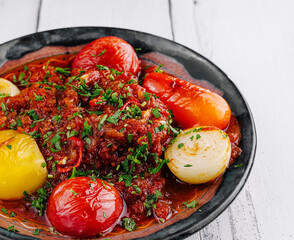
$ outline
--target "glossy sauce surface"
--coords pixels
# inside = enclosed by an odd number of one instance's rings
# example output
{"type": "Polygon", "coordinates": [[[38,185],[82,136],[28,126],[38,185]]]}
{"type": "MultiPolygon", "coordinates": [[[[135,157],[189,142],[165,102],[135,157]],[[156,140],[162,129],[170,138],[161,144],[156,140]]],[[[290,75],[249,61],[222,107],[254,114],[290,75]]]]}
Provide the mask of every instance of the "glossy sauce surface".
{"type": "MultiPolygon", "coordinates": [[[[184,183],[175,178],[166,166],[165,167],[162,172],[166,179],[166,183],[161,193],[165,196],[165,201],[170,201],[173,214],[172,217],[170,212],[160,213],[161,214],[167,215],[167,220],[186,210],[183,206],[183,202],[198,200],[203,197],[206,192],[214,185],[218,186],[221,182],[221,178],[217,179],[213,183],[202,185],[192,185],[184,183]]],[[[25,199],[10,202],[6,201],[0,201],[0,208],[1,205],[10,211],[14,211],[17,214],[15,218],[22,222],[27,226],[39,226],[40,228],[48,231],[50,225],[45,213],[44,216],[39,216],[37,212],[32,208],[29,205],[25,199]]],[[[25,65],[33,71],[41,67],[47,64],[65,68],[64,67],[70,66],[76,54],[70,54],[66,55],[61,55],[35,61],[25,65]]],[[[232,116],[229,125],[226,130],[232,144],[232,155],[230,163],[231,165],[240,154],[241,150],[238,146],[241,139],[241,134],[240,127],[236,118],[233,114],[232,116]]],[[[170,70],[179,74],[186,75],[185,71],[182,66],[170,61],[169,58],[159,57],[160,63],[164,63],[167,68],[171,68],[170,70]]],[[[156,210],[153,219],[141,217],[139,224],[138,222],[139,229],[145,228],[153,224],[160,222],[160,218],[156,218],[156,210]]],[[[23,70],[24,65],[0,76],[13,82],[14,80],[14,75],[19,75],[23,70]]],[[[118,225],[112,232],[107,235],[111,237],[126,231],[118,225]]],[[[150,55],[144,57],[148,57],[151,59],[158,58],[158,54],[150,55]]],[[[210,90],[214,88],[208,84],[204,83],[205,86],[209,86],[210,90]]],[[[215,92],[220,93],[217,89],[215,92]]],[[[24,78],[28,78],[27,74],[24,78]]],[[[214,193],[213,192],[211,196],[212,198],[214,193]]],[[[143,68],[144,66],[144,60],[143,62],[143,68]]]]}

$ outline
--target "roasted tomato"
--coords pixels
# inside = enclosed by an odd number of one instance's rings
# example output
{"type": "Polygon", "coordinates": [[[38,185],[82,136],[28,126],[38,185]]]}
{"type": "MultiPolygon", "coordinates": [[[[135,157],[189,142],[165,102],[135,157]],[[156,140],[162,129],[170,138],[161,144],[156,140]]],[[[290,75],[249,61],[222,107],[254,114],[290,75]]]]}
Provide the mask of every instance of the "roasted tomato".
{"type": "Polygon", "coordinates": [[[133,48],[130,44],[118,37],[111,36],[107,37],[100,38],[90,43],[83,48],[77,56],[74,61],[72,67],[75,68],[80,68],[88,70],[91,69],[97,69],[97,65],[100,65],[115,69],[115,70],[129,74],[138,75],[140,68],[140,64],[137,56],[133,48]]]}
{"type": "Polygon", "coordinates": [[[94,236],[98,234],[107,232],[112,230],[113,228],[120,220],[123,210],[123,201],[118,191],[111,185],[99,179],[92,180],[88,177],[76,177],[62,182],[54,189],[49,199],[47,213],[48,219],[58,232],[65,235],[82,238],[94,236]]]}
{"type": "Polygon", "coordinates": [[[175,121],[184,128],[188,128],[199,125],[210,126],[214,126],[224,130],[230,122],[231,112],[229,105],[222,97],[215,93],[186,81],[179,79],[163,73],[152,72],[146,75],[143,86],[147,89],[147,91],[154,94],[172,109],[175,121]]]}

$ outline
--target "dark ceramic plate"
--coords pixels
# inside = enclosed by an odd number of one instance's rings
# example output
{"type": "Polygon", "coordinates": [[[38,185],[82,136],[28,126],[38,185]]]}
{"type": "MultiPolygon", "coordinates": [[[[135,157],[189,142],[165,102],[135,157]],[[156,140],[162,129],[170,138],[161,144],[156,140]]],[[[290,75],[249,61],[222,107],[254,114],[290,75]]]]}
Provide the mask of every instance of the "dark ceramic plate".
{"type": "MultiPolygon", "coordinates": [[[[9,69],[29,61],[43,57],[70,52],[76,52],[80,50],[83,45],[88,43],[97,38],[105,36],[118,36],[130,43],[135,48],[142,48],[140,55],[156,52],[172,58],[185,68],[190,77],[200,80],[205,80],[223,92],[223,96],[227,101],[240,123],[243,137],[241,141],[240,146],[243,151],[240,157],[236,161],[234,165],[243,163],[241,167],[235,168],[231,166],[224,175],[221,183],[218,188],[214,190],[211,200],[201,206],[201,211],[198,209],[189,211],[181,215],[180,214],[165,223],[154,225],[142,230],[117,236],[111,237],[113,239],[123,238],[126,239],[132,238],[149,239],[177,239],[184,238],[198,231],[217,217],[221,212],[225,210],[238,194],[244,185],[247,179],[253,164],[256,147],[256,133],[253,118],[249,107],[241,93],[234,84],[219,68],[199,54],[181,45],[166,39],[145,33],[123,29],[99,27],[80,27],[55,30],[37,33],[19,38],[0,45],[0,75],[9,69]]],[[[1,239],[35,239],[32,234],[28,234],[25,227],[19,223],[19,225],[10,219],[4,218],[0,214],[0,233],[1,239]],[[13,224],[18,226],[21,234],[12,233],[6,230],[8,226],[13,224]]],[[[47,239],[54,237],[43,233],[40,237],[47,239]]],[[[61,236],[57,237],[56,234],[54,238],[64,238],[61,236]]]]}

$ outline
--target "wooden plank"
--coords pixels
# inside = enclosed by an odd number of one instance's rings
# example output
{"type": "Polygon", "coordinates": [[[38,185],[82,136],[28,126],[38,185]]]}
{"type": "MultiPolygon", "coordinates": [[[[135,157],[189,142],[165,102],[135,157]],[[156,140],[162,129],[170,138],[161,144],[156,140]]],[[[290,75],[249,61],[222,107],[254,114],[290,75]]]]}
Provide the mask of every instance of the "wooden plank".
{"type": "Polygon", "coordinates": [[[206,21],[210,22],[214,20],[212,19],[210,13],[204,13],[201,11],[197,11],[199,3],[194,0],[189,0],[185,1],[185,5],[181,0],[171,0],[171,13],[172,23],[174,35],[174,39],[175,41],[184,45],[198,52],[203,54],[208,58],[208,53],[206,47],[210,52],[211,46],[207,40],[211,34],[211,30],[204,28],[206,27],[201,28],[203,25],[202,21],[206,21]],[[197,18],[196,17],[196,10],[197,12],[197,18]],[[201,14],[205,16],[201,16],[201,14]]]}
{"type": "Polygon", "coordinates": [[[292,172],[288,170],[294,167],[290,145],[294,140],[293,129],[286,127],[294,116],[294,112],[287,103],[294,103],[294,97],[292,90],[294,85],[291,79],[294,74],[294,47],[294,30],[292,26],[294,16],[291,11],[294,6],[294,2],[290,0],[285,0],[280,3],[273,1],[252,0],[244,1],[227,0],[219,1],[215,0],[187,1],[183,5],[181,0],[172,0],[172,18],[175,40],[196,50],[220,66],[239,87],[247,99],[253,112],[257,126],[259,146],[254,167],[248,182],[244,189],[232,205],[217,220],[206,227],[200,234],[203,239],[291,239],[294,235],[293,222],[290,217],[293,213],[292,200],[294,196],[292,172]],[[278,135],[272,132],[273,126],[278,126],[278,135]],[[226,231],[227,224],[231,226],[231,231],[226,231]],[[222,234],[228,232],[227,236],[222,234]],[[279,137],[283,135],[283,140],[279,137]],[[219,222],[224,221],[224,225],[219,222]]]}
{"type": "Polygon", "coordinates": [[[0,0],[0,12],[1,10],[0,19],[0,26],[1,32],[0,39],[0,43],[2,43],[15,38],[28,34],[35,32],[38,15],[38,11],[40,0],[29,0],[25,1],[21,0],[13,0],[9,1],[5,0],[0,0]]]}
{"type": "Polygon", "coordinates": [[[241,192],[237,199],[232,203],[228,209],[228,213],[233,239],[247,240],[248,239],[253,239],[257,240],[262,238],[260,234],[254,206],[248,184],[245,189],[241,192]]]}
{"type": "MultiPolygon", "coordinates": [[[[42,4],[38,31],[42,31],[50,29],[77,26],[95,26],[118,27],[141,31],[161,36],[166,38],[173,39],[169,12],[170,8],[169,2],[166,0],[149,0],[147,5],[145,1],[131,0],[120,1],[118,0],[107,1],[101,0],[96,1],[94,0],[81,1],[77,0],[66,0],[61,2],[57,0],[49,1],[43,0],[42,4]],[[98,8],[92,6],[103,6],[103,10],[98,8]],[[50,17],[54,14],[54,18],[50,17]],[[68,9],[65,12],[64,9],[68,9]]],[[[200,240],[199,234],[195,234],[192,238],[194,240],[200,240]]]]}
{"type": "MultiPolygon", "coordinates": [[[[240,239],[244,240],[251,239],[257,240],[261,238],[256,217],[255,212],[254,206],[252,201],[248,186],[246,186],[236,199],[224,213],[202,230],[200,232],[201,239],[210,240],[217,240],[215,239],[224,240],[231,240],[240,239]]],[[[191,240],[194,239],[192,235],[191,240]]]]}
{"type": "Polygon", "coordinates": [[[231,225],[229,223],[228,225],[229,219],[229,218],[228,214],[221,214],[219,217],[212,222],[206,227],[202,230],[200,232],[200,238],[203,240],[203,239],[208,240],[233,240],[231,229],[231,225]]]}
{"type": "MultiPolygon", "coordinates": [[[[144,9],[145,18],[140,12],[140,16],[137,16],[138,11],[133,11],[143,5],[137,2],[137,6],[133,6],[133,10],[125,17],[125,12],[120,9],[130,5],[125,3],[118,6],[119,12],[116,12],[116,8],[112,9],[114,5],[121,2],[109,2],[103,4],[104,14],[94,14],[94,8],[84,8],[85,4],[91,6],[93,2],[88,0],[86,4],[76,0],[72,6],[72,1],[68,2],[64,1],[60,3],[63,5],[51,3],[53,1],[44,1],[42,5],[41,15],[39,27],[39,30],[43,30],[60,27],[91,25],[97,25],[93,22],[99,22],[99,25],[107,26],[124,27],[141,30],[144,26],[144,31],[171,38],[172,36],[172,31],[166,29],[170,29],[169,16],[165,14],[167,11],[167,7],[166,2],[161,2],[159,7],[156,3],[150,4],[153,8],[144,9]],[[159,26],[159,28],[154,29],[154,25],[157,25],[158,20],[155,18],[159,17],[165,19],[165,24],[159,26]],[[150,25],[146,21],[146,16],[154,16],[154,23],[150,25]],[[80,14],[78,9],[84,9],[85,12],[88,12],[87,16],[80,14]],[[116,16],[116,18],[110,17],[105,17],[105,13],[110,12],[112,11],[112,16],[116,16]],[[129,19],[134,15],[135,19],[139,20],[135,22],[129,19]],[[160,13],[154,12],[154,9],[161,9],[160,13]],[[55,18],[50,18],[54,11],[55,15],[55,18]],[[146,31],[146,26],[153,26],[146,31]],[[163,29],[157,30],[163,25],[163,29]],[[64,13],[63,9],[69,10],[64,13]],[[76,17],[80,15],[84,17],[76,17]],[[51,6],[56,6],[56,9],[51,6]],[[165,6],[165,8],[161,6],[165,6]]],[[[213,223],[212,227],[206,229],[203,233],[203,237],[212,239],[218,236],[214,232],[219,234],[223,228],[219,226],[225,223],[222,219],[213,223]]],[[[180,12],[180,8],[189,9],[194,9],[188,4],[180,4],[175,8],[177,13],[180,12]]],[[[182,23],[174,22],[174,28],[180,28],[184,25],[182,23]]],[[[199,232],[188,239],[200,239],[199,232]]],[[[226,215],[221,215],[220,218],[225,218],[227,223],[229,220],[228,214],[226,215]]],[[[187,34],[182,34],[182,31],[179,37],[183,37],[183,39],[189,39],[191,38],[186,38],[187,34]]],[[[227,237],[227,234],[220,234],[219,237],[227,237]]],[[[182,21],[185,21],[185,18],[181,18],[182,21]]],[[[135,2],[127,1],[131,4],[135,2]]],[[[197,41],[197,35],[195,34],[195,38],[197,41]]],[[[193,1],[191,6],[194,6],[193,1]]],[[[170,7],[173,7],[172,2],[170,7]]],[[[207,46],[209,50],[210,45],[207,46]]],[[[192,44],[195,41],[191,41],[192,44]]],[[[224,224],[227,226],[231,226],[224,224]]]]}
{"type": "Polygon", "coordinates": [[[145,0],[124,0],[126,1],[116,0],[109,1],[101,0],[66,0],[62,1],[56,0],[43,0],[41,12],[41,16],[38,30],[40,31],[57,28],[77,26],[101,26],[125,28],[147,32],[168,38],[172,37],[169,14],[169,6],[167,0],[150,0],[147,5],[145,0]]]}
{"type": "MultiPolygon", "coordinates": [[[[147,5],[145,1],[132,0],[122,1],[74,1],[49,1],[43,0],[41,11],[41,16],[38,30],[41,31],[49,29],[76,26],[98,26],[119,27],[142,31],[172,39],[172,32],[169,12],[170,8],[169,2],[166,0],[156,0],[148,1],[147,5]],[[95,3],[97,7],[103,5],[103,11],[97,9],[92,7],[95,3]],[[87,14],[83,14],[80,9],[83,9],[83,12],[87,12],[87,14]],[[55,17],[51,19],[53,13],[55,17]],[[63,10],[67,8],[67,12],[63,10]]],[[[192,236],[192,240],[200,240],[200,235],[197,233],[192,236]]]]}
{"type": "MultiPolygon", "coordinates": [[[[290,0],[276,1],[249,0],[245,1],[237,0],[202,0],[196,1],[186,0],[184,5],[182,0],[171,0],[171,9],[172,23],[169,18],[169,0],[153,0],[148,2],[140,0],[85,1],[77,0],[69,1],[43,0],[38,30],[75,26],[108,26],[121,27],[144,31],[172,39],[173,35],[175,40],[197,51],[207,57],[221,67],[240,88],[251,106],[257,124],[259,145],[256,158],[256,162],[249,180],[244,189],[228,210],[221,215],[198,234],[187,239],[260,239],[291,239],[294,235],[293,222],[291,218],[293,214],[292,200],[294,196],[292,170],[294,166],[291,149],[294,136],[292,128],[287,127],[294,117],[294,113],[290,104],[294,102],[293,86],[294,64],[294,31],[293,27],[294,17],[292,13],[294,2],[290,0]]],[[[3,33],[0,37],[0,43],[16,37],[34,32],[37,26],[39,0],[0,0],[0,27],[3,33]]]]}

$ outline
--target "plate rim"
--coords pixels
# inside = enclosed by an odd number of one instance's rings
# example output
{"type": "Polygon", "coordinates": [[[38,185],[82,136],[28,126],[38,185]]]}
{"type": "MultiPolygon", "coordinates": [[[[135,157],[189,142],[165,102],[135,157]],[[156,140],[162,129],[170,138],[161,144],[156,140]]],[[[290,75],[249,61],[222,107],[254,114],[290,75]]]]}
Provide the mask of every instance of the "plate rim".
{"type": "MultiPolygon", "coordinates": [[[[81,26],[77,27],[73,27],[59,28],[42,31],[21,36],[10,40],[0,44],[0,50],[6,46],[11,47],[10,44],[24,38],[30,38],[45,33],[51,34],[57,31],[65,31],[71,29],[103,29],[123,31],[142,34],[154,38],[158,38],[180,46],[195,55],[199,57],[213,67],[227,79],[237,91],[240,95],[248,111],[252,129],[252,150],[247,160],[248,164],[241,178],[235,188],[227,198],[213,210],[213,215],[212,213],[205,217],[199,222],[197,224],[193,223],[193,219],[195,219],[196,214],[199,214],[198,210],[185,219],[182,219],[156,232],[144,237],[135,238],[136,240],[163,239],[168,239],[172,240],[174,239],[185,238],[195,233],[203,228],[219,216],[223,212],[225,211],[230,204],[234,201],[245,185],[250,175],[254,163],[257,145],[257,137],[256,128],[252,112],[247,101],[242,93],[236,85],[224,72],[224,71],[211,61],[196,51],[186,46],[172,40],[153,34],[141,31],[124,28],[97,26],[81,26]],[[172,227],[176,230],[171,231],[172,227]],[[164,235],[163,232],[167,232],[164,235]]],[[[13,239],[24,239],[33,240],[38,238],[31,236],[10,232],[0,226],[0,236],[4,236],[13,239]]],[[[199,209],[203,208],[205,206],[209,206],[214,197],[212,199],[201,207],[199,209]]],[[[36,50],[37,51],[47,46],[43,46],[36,50]]],[[[78,46],[78,44],[72,46],[78,46]]]]}

